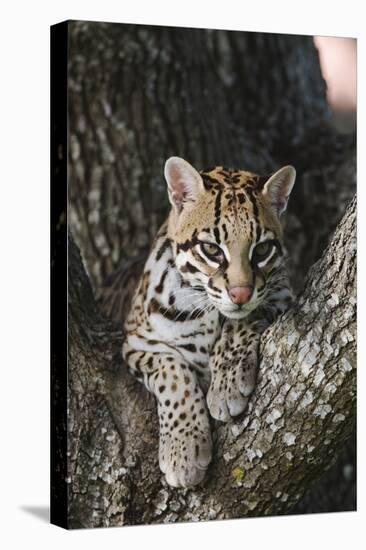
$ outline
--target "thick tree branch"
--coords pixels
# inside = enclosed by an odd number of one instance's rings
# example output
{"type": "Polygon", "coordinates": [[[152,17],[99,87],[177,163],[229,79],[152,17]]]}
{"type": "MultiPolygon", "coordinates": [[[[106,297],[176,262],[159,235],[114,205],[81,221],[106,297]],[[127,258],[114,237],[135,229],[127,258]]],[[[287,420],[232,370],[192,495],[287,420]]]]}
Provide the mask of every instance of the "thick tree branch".
{"type": "Polygon", "coordinates": [[[159,470],[157,422],[154,398],[130,376],[119,360],[122,335],[101,317],[96,307],[89,282],[74,243],[70,243],[70,275],[69,392],[70,404],[69,429],[69,477],[70,527],[132,524],[237,517],[283,513],[299,500],[309,484],[330,466],[342,444],[352,431],[354,425],[356,392],[355,385],[356,359],[355,323],[356,230],[355,226],[356,204],[355,198],[348,208],[327,250],[309,272],[304,290],[293,308],[266,331],[262,339],[260,377],[247,412],[229,424],[216,423],[214,431],[215,444],[214,459],[203,485],[193,490],[173,489],[167,486],[159,470]]]}

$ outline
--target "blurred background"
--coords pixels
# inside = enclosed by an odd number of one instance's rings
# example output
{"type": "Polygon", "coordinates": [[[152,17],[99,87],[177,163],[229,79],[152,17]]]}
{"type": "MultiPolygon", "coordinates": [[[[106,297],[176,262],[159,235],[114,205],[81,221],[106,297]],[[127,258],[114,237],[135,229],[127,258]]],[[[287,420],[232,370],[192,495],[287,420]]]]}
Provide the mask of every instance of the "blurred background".
{"type": "Polygon", "coordinates": [[[327,85],[327,95],[328,101],[334,111],[337,128],[342,132],[346,133],[355,131],[356,123],[357,85],[357,43],[355,39],[351,38],[341,38],[335,37],[315,36],[314,41],[315,45],[319,52],[320,61],[322,73],[327,85]]]}

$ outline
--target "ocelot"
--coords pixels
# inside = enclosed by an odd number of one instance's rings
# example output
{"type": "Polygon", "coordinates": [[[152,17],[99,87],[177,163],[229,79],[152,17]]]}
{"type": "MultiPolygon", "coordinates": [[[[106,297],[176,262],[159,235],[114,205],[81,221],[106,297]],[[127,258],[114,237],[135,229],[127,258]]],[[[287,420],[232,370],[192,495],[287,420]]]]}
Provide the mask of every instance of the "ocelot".
{"type": "Polygon", "coordinates": [[[219,166],[199,172],[183,159],[171,156],[165,163],[165,178],[172,207],[168,218],[157,234],[138,285],[125,323],[126,337],[123,347],[123,356],[132,371],[156,397],[160,428],[159,463],[169,485],[188,488],[202,481],[212,456],[212,444],[209,416],[225,422],[244,411],[255,386],[258,362],[258,346],[261,333],[276,317],[287,309],[293,298],[285,266],[280,216],[285,209],[296,175],[293,166],[285,166],[267,178],[247,171],[229,169],[219,166]]]}

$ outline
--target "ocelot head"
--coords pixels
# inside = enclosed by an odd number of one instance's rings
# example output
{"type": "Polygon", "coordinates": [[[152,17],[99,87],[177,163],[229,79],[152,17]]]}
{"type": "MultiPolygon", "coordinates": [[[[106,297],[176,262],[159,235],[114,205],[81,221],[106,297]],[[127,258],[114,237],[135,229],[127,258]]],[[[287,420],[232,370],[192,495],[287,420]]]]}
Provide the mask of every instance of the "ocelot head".
{"type": "Polygon", "coordinates": [[[280,217],[286,208],[289,195],[294,184],[296,173],[292,166],[285,166],[270,176],[264,177],[247,171],[227,169],[221,166],[199,172],[183,159],[171,156],[165,164],[165,174],[172,209],[169,218],[168,232],[173,244],[176,264],[184,280],[192,286],[205,290],[210,301],[226,318],[243,318],[260,305],[270,294],[271,285],[283,260],[283,241],[280,217]]]}

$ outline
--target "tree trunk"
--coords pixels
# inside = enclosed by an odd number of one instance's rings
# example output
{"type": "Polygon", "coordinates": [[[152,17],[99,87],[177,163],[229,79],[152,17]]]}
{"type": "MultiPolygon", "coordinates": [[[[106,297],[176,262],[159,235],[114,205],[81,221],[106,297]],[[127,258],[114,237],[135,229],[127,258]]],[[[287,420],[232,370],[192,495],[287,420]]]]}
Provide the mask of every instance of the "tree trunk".
{"type": "Polygon", "coordinates": [[[287,163],[294,164],[299,175],[289,207],[286,232],[294,284],[299,291],[308,268],[320,257],[355,190],[354,139],[336,134],[326,99],[317,54],[310,37],[88,23],[69,23],[69,123],[70,127],[69,192],[69,221],[77,246],[71,237],[69,252],[69,507],[70,527],[114,525],[236,517],[287,512],[330,464],[353,429],[355,409],[355,200],[349,207],[327,251],[310,272],[295,307],[266,331],[262,339],[260,377],[247,413],[228,425],[216,423],[214,460],[202,487],[191,490],[174,490],[165,485],[158,467],[157,421],[153,397],[127,373],[119,358],[122,339],[120,310],[112,316],[120,321],[115,325],[103,318],[93,296],[114,270],[145,254],[168,208],[162,172],[164,160],[172,154],[182,156],[198,168],[220,163],[266,174],[287,163]],[[81,249],[84,267],[76,247],[81,249]]]}

